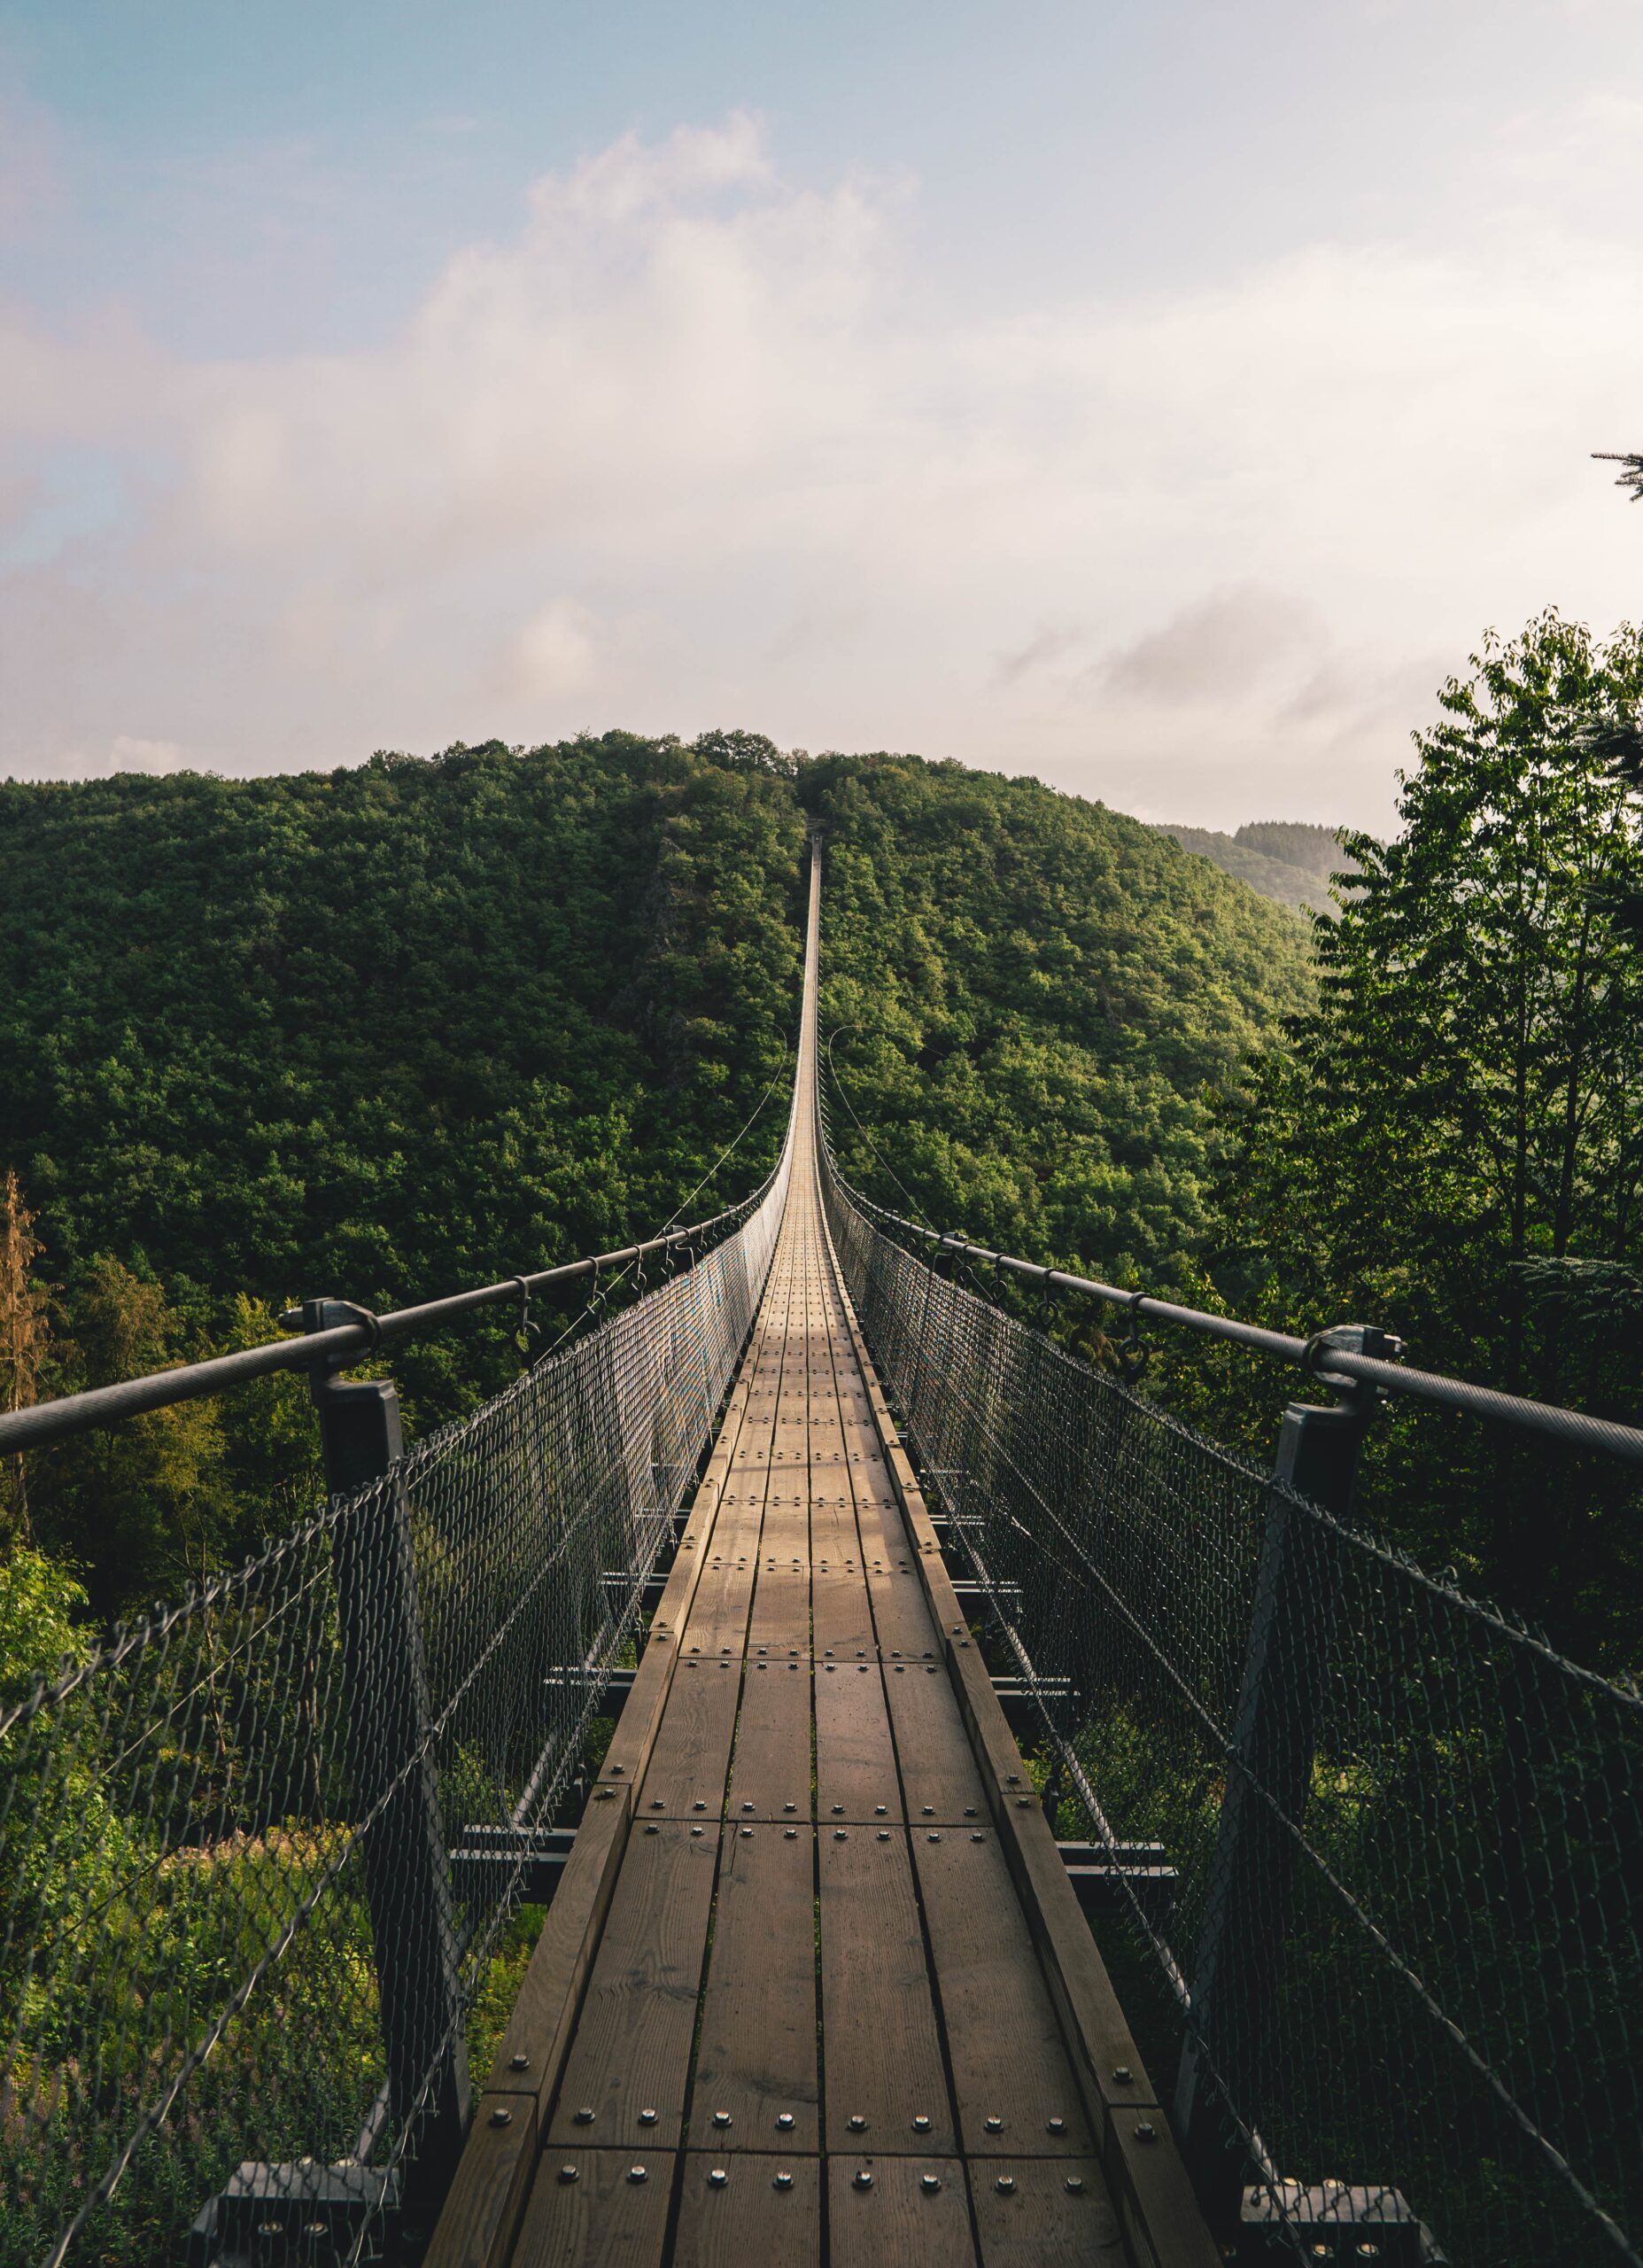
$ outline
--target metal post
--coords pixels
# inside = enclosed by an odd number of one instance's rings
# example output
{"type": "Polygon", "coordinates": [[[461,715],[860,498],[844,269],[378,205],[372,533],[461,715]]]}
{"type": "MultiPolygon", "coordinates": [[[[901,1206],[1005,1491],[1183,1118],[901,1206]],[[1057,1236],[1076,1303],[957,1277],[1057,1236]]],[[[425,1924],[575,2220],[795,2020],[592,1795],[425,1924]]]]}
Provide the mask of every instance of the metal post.
{"type": "Polygon", "coordinates": [[[1320,1334],[1312,1349],[1324,1359],[1314,1373],[1342,1396],[1336,1406],[1290,1404],[1283,1414],[1271,1495],[1204,1921],[1191,1981],[1191,2024],[1182,2047],[1174,2110],[1174,2130],[1213,2229],[1236,2228],[1246,2181],[1269,2173],[1236,2132],[1213,2075],[1220,2074],[1246,2124],[1255,2122],[1276,2009],[1291,1900],[1295,1843],[1283,1822],[1302,1823],[1308,1798],[1336,1607],[1329,1556],[1317,1549],[1315,1526],[1293,1501],[1298,1495],[1343,1520],[1350,1515],[1360,1454],[1377,1390],[1327,1371],[1329,1348],[1381,1356],[1399,1352],[1399,1343],[1372,1327],[1347,1324],[1320,1334]]]}
{"type": "MultiPolygon", "coordinates": [[[[403,1454],[398,1393],[391,1380],[345,1380],[316,1370],[312,1387],[319,1415],[327,1490],[335,1500],[386,1478],[388,1484],[365,1495],[332,1529],[339,1630],[346,1685],[348,1746],[356,1817],[372,1819],[361,1845],[391,2109],[397,2125],[416,2129],[404,2161],[402,2202],[410,2219],[440,2202],[463,2145],[470,2104],[451,1881],[433,1756],[423,1748],[431,1715],[404,1489],[391,1476],[403,1454]]],[[[345,1302],[322,1300],[304,1302],[304,1325],[311,1333],[359,1317],[345,1302]]]]}

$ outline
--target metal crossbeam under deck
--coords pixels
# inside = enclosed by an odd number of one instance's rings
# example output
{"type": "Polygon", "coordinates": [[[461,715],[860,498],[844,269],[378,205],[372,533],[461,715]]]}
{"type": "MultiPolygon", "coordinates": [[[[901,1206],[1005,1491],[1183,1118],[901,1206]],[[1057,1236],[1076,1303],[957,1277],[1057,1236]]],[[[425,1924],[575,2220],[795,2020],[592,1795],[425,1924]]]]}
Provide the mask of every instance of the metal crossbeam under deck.
{"type": "Polygon", "coordinates": [[[762,1310],[600,1781],[593,1793],[429,2256],[430,2268],[567,2268],[614,2260],[639,2268],[871,2268],[1130,2261],[1205,2268],[1216,2258],[946,1570],[844,1296],[823,1216],[814,1151],[815,916],[813,897],[791,1191],[762,1310]]]}

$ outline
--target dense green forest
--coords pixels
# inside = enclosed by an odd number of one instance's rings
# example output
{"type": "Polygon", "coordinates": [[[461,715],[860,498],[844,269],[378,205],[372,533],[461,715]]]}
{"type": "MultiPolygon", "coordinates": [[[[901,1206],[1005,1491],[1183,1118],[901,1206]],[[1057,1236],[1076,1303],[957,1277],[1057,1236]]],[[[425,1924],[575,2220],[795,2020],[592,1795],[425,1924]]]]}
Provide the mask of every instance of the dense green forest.
{"type": "MultiPolygon", "coordinates": [[[[1309,996],[1304,936],[1294,921],[1140,824],[1040,786],[902,757],[792,758],[744,733],[653,742],[617,734],[525,751],[488,743],[426,761],[385,754],[353,771],[236,781],[189,775],[0,789],[0,1175],[12,1171],[9,1395],[50,1394],[270,1336],[286,1302],[325,1291],[381,1308],[631,1240],[685,1207],[694,1218],[747,1192],[774,1158],[798,996],[806,821],[826,835],[825,1015],[849,1089],[894,1169],[844,1130],[849,1166],[872,1188],[1035,1253],[1173,1282],[1204,1243],[1214,1145],[1208,1095],[1309,996]],[[764,1097],[764,1108],[712,1181],[697,1186],[764,1097]]],[[[305,1385],[291,1377],[39,1454],[6,1477],[8,1521],[77,1564],[99,1615],[174,1592],[285,1526],[315,1483],[305,1385]]],[[[518,1358],[500,1317],[395,1353],[414,1423],[448,1416],[510,1376],[518,1358]]]]}

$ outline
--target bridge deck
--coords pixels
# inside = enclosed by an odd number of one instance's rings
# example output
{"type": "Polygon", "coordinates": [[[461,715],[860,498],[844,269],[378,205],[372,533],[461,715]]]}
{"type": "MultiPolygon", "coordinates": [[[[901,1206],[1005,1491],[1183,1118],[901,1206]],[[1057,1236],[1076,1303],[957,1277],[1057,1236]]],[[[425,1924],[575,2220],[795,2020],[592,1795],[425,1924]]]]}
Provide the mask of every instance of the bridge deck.
{"type": "Polygon", "coordinates": [[[854,1328],[825,1228],[813,1158],[813,940],[790,1194],[760,1315],[628,1702],[484,2097],[430,2259],[529,2268],[620,2262],[636,2268],[804,2268],[1213,2260],[1146,2081],[941,1564],[934,1539],[854,1328]]]}

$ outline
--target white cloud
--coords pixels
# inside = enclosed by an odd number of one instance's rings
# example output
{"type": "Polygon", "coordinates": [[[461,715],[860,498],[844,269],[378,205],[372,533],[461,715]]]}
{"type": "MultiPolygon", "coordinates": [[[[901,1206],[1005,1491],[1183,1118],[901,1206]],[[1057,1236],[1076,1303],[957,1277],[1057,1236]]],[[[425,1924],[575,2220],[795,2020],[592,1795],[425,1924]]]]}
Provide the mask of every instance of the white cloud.
{"type": "Polygon", "coordinates": [[[209,747],[223,769],[346,760],[380,744],[431,748],[461,734],[543,737],[592,719],[663,730],[740,722],[810,746],[908,746],[1044,776],[1151,814],[1233,824],[1253,810],[1382,823],[1407,731],[1487,620],[1507,626],[1551,599],[1608,624],[1639,588],[1639,530],[1585,451],[1643,444],[1643,290],[1630,247],[1542,220],[1441,259],[1407,244],[1317,244],[1191,292],[1047,303],[1031,316],[930,304],[906,253],[903,190],[854,178],[823,191],[790,185],[751,122],[634,138],[535,184],[514,239],[467,245],[444,266],[399,338],[353,353],[215,363],[180,361],[114,312],[79,336],[58,335],[14,308],[0,354],[0,473],[39,485],[57,456],[112,452],[132,500],[116,524],[74,535],[0,583],[0,662],[11,690],[0,765],[47,775],[139,710],[172,738],[124,748],[209,747]]]}

